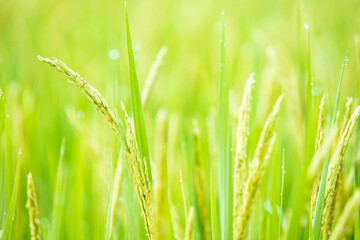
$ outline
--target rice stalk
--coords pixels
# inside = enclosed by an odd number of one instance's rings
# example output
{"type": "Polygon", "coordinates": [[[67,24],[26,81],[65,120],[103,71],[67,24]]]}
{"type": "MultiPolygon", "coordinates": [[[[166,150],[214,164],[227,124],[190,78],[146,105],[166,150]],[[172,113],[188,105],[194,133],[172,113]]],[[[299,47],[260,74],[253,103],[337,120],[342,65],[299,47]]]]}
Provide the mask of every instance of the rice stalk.
{"type": "Polygon", "coordinates": [[[193,131],[195,150],[195,188],[196,194],[197,208],[199,212],[200,220],[203,234],[203,238],[206,240],[211,239],[210,220],[208,213],[208,207],[207,202],[205,197],[206,195],[202,162],[201,155],[200,136],[200,132],[197,121],[194,121],[194,127],[193,131]]]}
{"type": "Polygon", "coordinates": [[[60,229],[61,229],[64,212],[65,193],[66,185],[66,174],[67,172],[65,171],[63,162],[65,151],[65,138],[63,138],[62,141],[60,149],[58,164],[57,168],[56,181],[56,186],[54,194],[53,203],[52,215],[51,224],[51,228],[48,234],[48,239],[56,240],[60,238],[61,233],[60,229]]]}
{"type": "Polygon", "coordinates": [[[108,239],[110,239],[111,238],[114,227],[116,215],[116,211],[118,206],[119,198],[121,194],[122,190],[122,186],[123,170],[122,163],[123,151],[121,150],[119,154],[116,168],[115,172],[114,181],[111,198],[110,213],[110,219],[109,226],[108,239]]]}
{"type": "Polygon", "coordinates": [[[360,190],[357,190],[353,195],[347,202],[343,211],[329,239],[332,240],[344,239],[352,230],[352,227],[359,213],[360,201],[360,190]]]}
{"type": "Polygon", "coordinates": [[[181,168],[179,172],[180,176],[179,174],[180,179],[181,191],[183,200],[183,204],[184,214],[185,220],[187,217],[187,213],[188,215],[187,211],[188,207],[187,209],[187,199],[186,197],[184,185],[182,173],[182,169],[181,168]]]}
{"type": "Polygon", "coordinates": [[[210,171],[210,198],[211,216],[211,230],[212,240],[218,240],[218,233],[217,210],[216,193],[214,188],[213,175],[211,169],[210,171]]]}
{"type": "Polygon", "coordinates": [[[247,145],[249,133],[250,108],[251,98],[251,93],[253,86],[255,82],[254,77],[254,72],[249,77],[246,84],[244,89],[244,93],[241,105],[239,109],[238,124],[236,135],[237,136],[236,147],[236,151],[234,161],[234,171],[233,176],[234,180],[233,201],[233,229],[234,233],[239,227],[239,223],[238,218],[242,201],[244,184],[247,176],[248,166],[247,149],[247,145]]]}
{"type": "Polygon", "coordinates": [[[194,218],[195,212],[194,207],[191,207],[188,214],[187,222],[186,227],[185,240],[193,240],[194,238],[194,218]]]}
{"type": "Polygon", "coordinates": [[[258,190],[261,184],[261,180],[267,165],[272,149],[275,139],[275,135],[271,137],[276,119],[278,115],[283,97],[282,94],[278,99],[272,111],[269,115],[267,119],[261,134],[255,153],[252,163],[252,167],[249,172],[249,175],[246,181],[244,195],[240,211],[237,221],[239,221],[239,228],[235,230],[234,239],[245,239],[247,231],[251,214],[251,209],[255,201],[255,197],[258,190]]]}
{"type": "Polygon", "coordinates": [[[330,167],[329,174],[327,178],[327,182],[325,194],[325,204],[323,212],[324,217],[322,224],[322,233],[323,239],[328,239],[331,233],[331,229],[333,221],[333,217],[335,202],[335,198],[337,193],[338,183],[340,173],[343,166],[343,160],[345,155],[352,135],[355,130],[356,124],[358,120],[360,113],[360,105],[354,112],[349,120],[347,125],[343,132],[336,151],[332,159],[330,167]]]}
{"type": "Polygon", "coordinates": [[[352,98],[348,98],[345,106],[346,109],[344,115],[343,120],[343,124],[341,129],[340,136],[343,134],[346,128],[348,122],[351,116],[351,112],[352,108],[353,100],[352,98]]]}
{"type": "Polygon", "coordinates": [[[158,72],[158,71],[162,64],[164,56],[166,55],[167,51],[168,50],[166,46],[163,46],[159,51],[157,54],[155,59],[154,62],[153,62],[148,75],[144,83],[144,85],[141,93],[142,101],[143,108],[146,109],[148,102],[149,97],[152,91],[153,85],[154,85],[154,81],[158,72]]]}
{"type": "Polygon", "coordinates": [[[21,164],[20,160],[22,152],[19,150],[16,170],[13,188],[11,196],[11,198],[8,210],[6,214],[6,218],[4,231],[5,239],[12,239],[12,229],[15,217],[16,205],[18,192],[19,188],[20,176],[20,170],[21,164]]]}
{"type": "Polygon", "coordinates": [[[156,153],[157,177],[155,174],[154,195],[154,222],[154,238],[159,240],[164,239],[170,239],[172,235],[172,230],[170,214],[169,210],[168,193],[168,184],[167,161],[167,149],[168,127],[168,121],[166,112],[160,110],[157,115],[157,149],[156,153]]]}
{"type": "Polygon", "coordinates": [[[40,240],[41,238],[41,229],[39,215],[39,211],[38,207],[36,194],[35,187],[33,182],[32,175],[30,172],[27,177],[27,195],[28,199],[27,200],[26,207],[28,210],[29,214],[30,230],[31,236],[31,240],[40,240]]]}
{"type": "Polygon", "coordinates": [[[232,229],[233,211],[232,196],[233,198],[232,189],[232,174],[233,170],[231,166],[232,165],[231,146],[231,122],[229,104],[229,79],[227,76],[226,51],[225,34],[226,25],[224,21],[224,11],[222,11],[222,24],[220,44],[220,72],[218,94],[218,120],[217,124],[218,148],[219,194],[220,216],[220,225],[221,239],[223,240],[232,238],[233,231],[232,229]]]}
{"type": "Polygon", "coordinates": [[[174,204],[169,201],[170,209],[170,213],[172,226],[173,236],[174,239],[177,240],[183,239],[185,229],[184,229],[182,220],[180,220],[180,216],[181,215],[177,214],[176,206],[175,208],[174,204]]]}
{"type": "Polygon", "coordinates": [[[283,220],[283,205],[284,191],[285,173],[285,150],[283,149],[282,157],[281,174],[281,184],[280,201],[280,206],[279,221],[278,238],[279,239],[280,239],[283,220]]]}

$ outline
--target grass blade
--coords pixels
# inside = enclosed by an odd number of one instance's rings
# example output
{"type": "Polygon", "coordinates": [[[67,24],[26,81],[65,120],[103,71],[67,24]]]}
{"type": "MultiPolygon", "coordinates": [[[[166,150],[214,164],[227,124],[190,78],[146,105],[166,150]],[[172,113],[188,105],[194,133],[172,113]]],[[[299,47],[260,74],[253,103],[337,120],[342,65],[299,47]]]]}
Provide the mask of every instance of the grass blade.
{"type": "MultiPolygon", "coordinates": [[[[330,159],[330,154],[325,161],[322,174],[317,198],[315,210],[313,222],[313,227],[315,240],[316,240],[320,239],[320,235],[321,225],[323,210],[325,194],[326,182],[328,170],[329,163],[330,159]]],[[[342,69],[337,91],[336,99],[331,123],[330,132],[332,132],[335,125],[336,115],[337,114],[340,95],[341,86],[343,78],[344,70],[348,60],[347,54],[346,54],[342,67],[342,69]]]]}
{"type": "Polygon", "coordinates": [[[56,240],[61,238],[61,231],[60,233],[61,224],[63,217],[64,208],[65,194],[65,174],[63,166],[63,159],[65,151],[65,138],[63,138],[60,150],[58,166],[57,171],[56,187],[54,195],[53,210],[52,216],[51,227],[49,234],[49,239],[53,239],[56,240]]]}
{"type": "Polygon", "coordinates": [[[157,54],[155,59],[152,65],[148,75],[144,83],[144,85],[141,93],[143,108],[145,111],[154,83],[154,81],[157,75],[159,69],[162,64],[164,56],[166,55],[167,51],[167,47],[165,46],[163,46],[159,51],[157,54]]]}
{"type": "MultiPolygon", "coordinates": [[[[225,36],[225,24],[223,19],[221,39],[220,74],[218,102],[218,153],[219,183],[220,205],[220,219],[221,239],[232,239],[232,205],[229,205],[230,198],[232,197],[231,188],[230,184],[232,179],[231,160],[228,155],[227,151],[230,145],[229,139],[231,138],[229,128],[229,121],[230,123],[229,114],[229,82],[226,73],[225,36]]],[[[221,13],[224,17],[224,12],[221,13]]]]}
{"type": "Polygon", "coordinates": [[[148,171],[150,182],[152,181],[151,166],[146,132],[141,95],[138,81],[136,73],[134,56],[131,38],[127,10],[125,5],[126,25],[126,32],[128,53],[129,61],[130,77],[131,93],[132,107],[134,119],[135,131],[136,139],[140,154],[141,159],[145,158],[147,171],[148,171]]]}
{"type": "Polygon", "coordinates": [[[214,187],[212,172],[211,170],[210,175],[210,189],[211,193],[210,193],[211,211],[211,225],[212,239],[214,240],[218,240],[218,225],[217,212],[216,193],[214,187]]]}
{"type": "Polygon", "coordinates": [[[19,150],[18,157],[16,172],[12,194],[10,203],[7,215],[7,217],[5,225],[5,239],[12,239],[11,235],[12,231],[12,227],[14,222],[15,215],[15,211],[19,186],[20,170],[20,162],[21,150],[19,150]]]}
{"type": "Polygon", "coordinates": [[[283,197],[284,189],[285,171],[285,149],[283,149],[282,157],[281,174],[281,185],[280,202],[279,220],[278,238],[279,239],[280,239],[282,226],[283,210],[283,197]]]}
{"type": "Polygon", "coordinates": [[[122,190],[123,170],[122,164],[123,158],[123,152],[121,148],[118,158],[114,178],[110,195],[111,195],[110,199],[111,199],[109,207],[109,211],[107,220],[106,229],[106,235],[105,239],[111,240],[109,239],[111,239],[114,228],[116,215],[116,210],[118,206],[119,198],[121,194],[122,190]]]}
{"type": "Polygon", "coordinates": [[[312,77],[311,60],[311,45],[310,32],[309,25],[305,23],[305,28],[307,32],[308,41],[307,62],[307,73],[306,96],[306,120],[305,125],[306,123],[305,142],[305,166],[308,166],[309,162],[310,161],[314,151],[314,147],[313,149],[314,144],[315,132],[313,131],[314,127],[314,95],[312,94],[313,86],[314,85],[312,77]]]}
{"type": "Polygon", "coordinates": [[[194,207],[191,207],[189,211],[188,217],[187,220],[186,228],[185,233],[185,240],[193,240],[194,238],[194,218],[195,212],[194,207]]]}
{"type": "Polygon", "coordinates": [[[196,220],[198,228],[199,235],[201,239],[207,240],[211,239],[210,226],[210,220],[208,212],[208,202],[206,196],[207,194],[205,184],[204,185],[205,178],[203,168],[204,170],[202,151],[201,153],[200,132],[198,123],[195,119],[193,122],[194,128],[193,127],[194,149],[194,154],[195,168],[194,172],[195,174],[194,178],[195,186],[195,198],[196,202],[195,206],[196,220]]]}

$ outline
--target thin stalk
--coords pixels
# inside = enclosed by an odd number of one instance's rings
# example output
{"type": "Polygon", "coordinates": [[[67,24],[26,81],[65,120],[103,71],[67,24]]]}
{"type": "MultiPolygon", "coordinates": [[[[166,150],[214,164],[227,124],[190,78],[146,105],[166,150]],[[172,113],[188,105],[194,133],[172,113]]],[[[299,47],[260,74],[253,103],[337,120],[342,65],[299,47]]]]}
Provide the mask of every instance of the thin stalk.
{"type": "Polygon", "coordinates": [[[281,236],[282,221],[283,201],[284,186],[285,172],[285,149],[283,149],[282,159],[281,172],[281,185],[280,200],[280,204],[279,221],[278,238],[279,240],[281,236]]]}

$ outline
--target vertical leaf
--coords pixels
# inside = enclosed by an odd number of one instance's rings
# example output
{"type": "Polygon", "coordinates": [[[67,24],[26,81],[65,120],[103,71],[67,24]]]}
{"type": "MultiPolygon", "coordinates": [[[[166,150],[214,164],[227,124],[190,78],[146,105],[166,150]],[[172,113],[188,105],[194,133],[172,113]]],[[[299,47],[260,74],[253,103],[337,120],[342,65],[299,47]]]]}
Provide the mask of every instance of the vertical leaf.
{"type": "Polygon", "coordinates": [[[285,171],[285,149],[283,149],[282,156],[281,173],[281,186],[280,199],[280,203],[279,220],[278,238],[279,239],[280,239],[282,228],[283,208],[283,201],[284,189],[285,171]]]}
{"type": "MultiPolygon", "coordinates": [[[[231,138],[229,111],[229,81],[226,75],[225,35],[225,24],[223,19],[221,41],[220,69],[219,94],[218,98],[219,103],[218,110],[218,154],[219,182],[220,204],[220,219],[221,239],[232,239],[232,201],[231,184],[232,180],[231,159],[231,152],[229,153],[231,146],[230,142],[231,138]]],[[[221,15],[225,15],[223,11],[221,15]]]]}
{"type": "Polygon", "coordinates": [[[12,228],[15,216],[15,211],[17,199],[18,190],[19,186],[20,170],[20,162],[21,150],[19,150],[17,165],[15,178],[14,183],[14,185],[12,193],[9,207],[5,224],[5,239],[12,239],[11,234],[12,232],[12,228]]]}
{"type": "Polygon", "coordinates": [[[49,239],[51,239],[56,240],[60,238],[61,233],[60,231],[61,227],[61,223],[63,216],[64,211],[65,191],[65,174],[63,166],[63,159],[65,151],[65,138],[63,138],[60,150],[58,166],[57,171],[56,187],[54,195],[53,210],[52,216],[51,227],[49,234],[49,239]]]}
{"type": "Polygon", "coordinates": [[[210,189],[211,193],[210,193],[211,211],[211,224],[212,240],[218,240],[218,224],[217,213],[216,194],[214,187],[212,172],[211,170],[210,175],[210,189]]]}
{"type": "Polygon", "coordinates": [[[148,145],[146,131],[143,110],[141,95],[138,81],[136,73],[134,57],[133,48],[131,40],[130,30],[127,11],[126,7],[125,5],[126,25],[126,31],[128,54],[129,59],[130,81],[132,107],[134,120],[136,139],[140,154],[140,156],[143,160],[145,157],[147,171],[148,171],[150,181],[152,181],[152,178],[150,161],[148,145]]]}
{"type": "Polygon", "coordinates": [[[309,165],[308,164],[311,159],[314,152],[315,147],[314,149],[315,135],[316,131],[314,131],[314,122],[315,124],[314,117],[314,97],[312,93],[313,84],[311,65],[311,49],[310,32],[309,25],[305,23],[305,28],[307,32],[308,41],[307,64],[307,74],[306,97],[306,121],[305,144],[305,167],[309,165]]]}

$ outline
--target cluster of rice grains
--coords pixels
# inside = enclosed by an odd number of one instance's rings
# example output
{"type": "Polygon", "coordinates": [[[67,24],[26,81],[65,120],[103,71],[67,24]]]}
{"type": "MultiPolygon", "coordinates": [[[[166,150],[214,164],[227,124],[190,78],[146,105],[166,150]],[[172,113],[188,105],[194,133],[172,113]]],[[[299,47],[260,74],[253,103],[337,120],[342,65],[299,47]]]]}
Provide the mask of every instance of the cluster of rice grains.
{"type": "Polygon", "coordinates": [[[279,97],[274,106],[266,121],[258,142],[250,168],[247,152],[247,145],[249,129],[251,90],[254,83],[253,74],[251,74],[246,84],[244,91],[243,100],[239,110],[236,150],[234,162],[235,164],[233,178],[234,176],[234,183],[233,218],[233,239],[244,239],[246,236],[252,210],[251,210],[254,203],[256,194],[260,186],[262,178],[270,157],[274,143],[276,135],[273,131],[274,125],[280,109],[280,105],[283,98],[283,94],[279,97]]]}
{"type": "Polygon", "coordinates": [[[153,216],[151,190],[151,183],[145,161],[140,155],[135,136],[133,120],[128,117],[126,110],[125,105],[121,103],[124,116],[124,120],[120,119],[109,106],[106,101],[99,92],[84,80],[80,75],[69,68],[66,64],[54,58],[53,60],[39,56],[37,58],[55,68],[62,73],[73,83],[87,96],[97,109],[105,118],[115,133],[120,139],[127,154],[127,157],[135,185],[138,198],[141,207],[142,215],[144,219],[145,226],[149,239],[152,239],[153,235],[153,216]]]}

